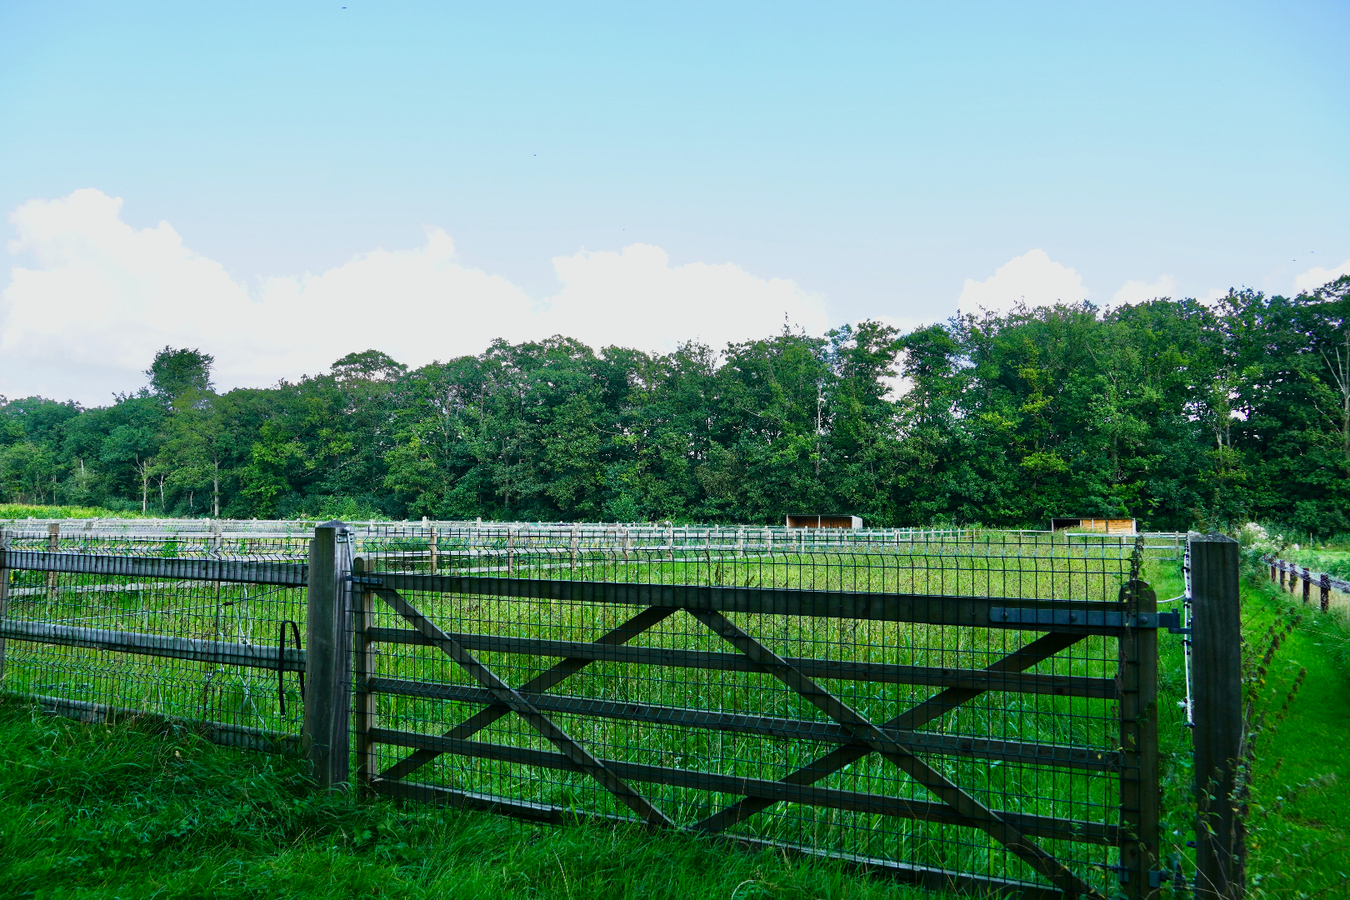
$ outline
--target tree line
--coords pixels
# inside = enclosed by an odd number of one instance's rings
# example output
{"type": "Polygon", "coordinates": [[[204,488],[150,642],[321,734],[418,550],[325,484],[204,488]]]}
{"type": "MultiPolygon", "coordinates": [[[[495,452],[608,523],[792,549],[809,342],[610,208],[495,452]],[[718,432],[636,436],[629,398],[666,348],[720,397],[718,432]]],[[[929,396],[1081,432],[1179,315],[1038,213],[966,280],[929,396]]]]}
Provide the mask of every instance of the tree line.
{"type": "Polygon", "coordinates": [[[790,330],[718,349],[690,342],[662,355],[621,347],[594,349],[566,336],[518,344],[496,341],[483,352],[411,370],[378,350],[349,354],[324,373],[267,388],[214,391],[209,353],[165,347],[150,364],[147,388],[98,409],[37,397],[0,401],[0,491],[8,502],[75,504],[185,516],[397,518],[781,523],[784,513],[850,513],[875,526],[974,524],[1044,527],[1051,515],[1133,516],[1152,529],[1181,529],[1264,518],[1318,535],[1350,531],[1350,276],[1291,298],[1237,290],[1216,303],[1162,299],[1106,311],[1087,303],[964,315],[907,333],[871,320],[816,336],[790,330]]]}

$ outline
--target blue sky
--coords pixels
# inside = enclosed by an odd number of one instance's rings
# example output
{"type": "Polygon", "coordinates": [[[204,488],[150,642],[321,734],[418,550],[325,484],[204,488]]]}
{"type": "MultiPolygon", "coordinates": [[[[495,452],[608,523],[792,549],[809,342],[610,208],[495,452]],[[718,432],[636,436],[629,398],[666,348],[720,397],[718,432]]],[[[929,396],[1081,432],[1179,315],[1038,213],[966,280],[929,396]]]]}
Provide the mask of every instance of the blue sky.
{"type": "Polygon", "coordinates": [[[0,206],[8,216],[6,271],[0,271],[0,394],[70,396],[92,404],[135,385],[155,346],[193,344],[216,354],[223,385],[275,383],[374,342],[409,364],[479,350],[495,333],[515,340],[558,329],[598,345],[611,340],[662,349],[686,337],[717,343],[775,331],[785,316],[811,330],[874,316],[905,326],[944,319],[961,306],[1087,297],[1105,304],[1161,293],[1204,297],[1237,285],[1284,293],[1350,260],[1350,5],[1340,4],[482,4],[375,4],[354,1],[317,4],[0,4],[0,206]],[[348,322],[299,349],[252,340],[257,331],[289,327],[318,307],[348,322]]]}

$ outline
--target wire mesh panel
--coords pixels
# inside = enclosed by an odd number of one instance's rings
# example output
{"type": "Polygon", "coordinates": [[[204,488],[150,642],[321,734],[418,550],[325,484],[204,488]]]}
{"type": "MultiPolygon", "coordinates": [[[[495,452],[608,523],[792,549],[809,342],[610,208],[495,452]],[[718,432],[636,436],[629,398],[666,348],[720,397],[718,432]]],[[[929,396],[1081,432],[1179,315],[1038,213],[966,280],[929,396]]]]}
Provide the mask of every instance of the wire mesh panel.
{"type": "Polygon", "coordinates": [[[846,856],[931,884],[985,887],[1040,885],[1068,893],[1110,895],[1121,888],[1142,896],[1140,846],[1150,826],[1147,724],[1140,730],[1139,694],[1151,689],[1136,639],[1150,628],[1137,579],[1140,544],[1113,536],[957,531],[828,535],[815,530],[534,526],[368,527],[359,533],[354,625],[357,771],[373,789],[558,821],[579,816],[625,819],[846,856]]]}
{"type": "Polygon", "coordinates": [[[94,718],[125,713],[153,715],[207,724],[221,742],[275,749],[278,737],[298,736],[302,714],[300,688],[304,664],[299,648],[305,605],[303,554],[308,539],[221,536],[208,530],[198,534],[122,530],[112,533],[55,525],[46,528],[4,528],[4,615],[0,625],[3,691],[36,699],[55,711],[94,718]]]}

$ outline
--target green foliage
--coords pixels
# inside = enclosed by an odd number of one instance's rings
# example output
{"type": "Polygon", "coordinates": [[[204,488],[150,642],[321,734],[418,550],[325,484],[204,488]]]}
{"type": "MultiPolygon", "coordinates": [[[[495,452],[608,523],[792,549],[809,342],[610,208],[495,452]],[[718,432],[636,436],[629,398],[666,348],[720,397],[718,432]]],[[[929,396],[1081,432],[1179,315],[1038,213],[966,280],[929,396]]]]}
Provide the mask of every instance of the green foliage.
{"type": "Polygon", "coordinates": [[[1350,277],[1293,298],[1235,291],[1215,305],[1166,298],[1104,312],[1088,304],[1016,309],[1007,315],[964,316],[905,334],[870,320],[817,337],[789,330],[718,350],[691,342],[662,355],[613,346],[597,351],[565,336],[514,345],[498,340],[482,352],[411,370],[375,349],[347,355],[324,373],[270,388],[212,392],[209,354],[166,348],[154,357],[148,390],[96,410],[34,397],[0,403],[0,501],[129,507],[163,514],[255,517],[306,515],[348,501],[365,517],[781,522],[785,512],[835,512],[862,515],[869,525],[971,524],[1044,526],[1051,515],[1133,516],[1152,529],[1230,528],[1252,519],[1278,522],[1318,539],[1350,529],[1350,352],[1350,277]]]}
{"type": "Polygon", "coordinates": [[[210,372],[214,362],[214,357],[195,349],[177,349],[167,346],[156,354],[149,369],[144,372],[150,383],[149,390],[154,395],[169,401],[174,401],[189,393],[206,394],[212,391],[210,372]]]}

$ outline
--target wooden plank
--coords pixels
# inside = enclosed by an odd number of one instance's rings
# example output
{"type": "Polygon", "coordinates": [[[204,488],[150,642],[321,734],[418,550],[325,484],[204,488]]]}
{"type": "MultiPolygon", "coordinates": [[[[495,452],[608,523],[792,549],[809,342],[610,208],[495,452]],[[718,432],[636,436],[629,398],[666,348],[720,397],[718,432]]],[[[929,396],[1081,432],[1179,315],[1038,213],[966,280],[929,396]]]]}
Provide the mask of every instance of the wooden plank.
{"type": "Polygon", "coordinates": [[[115,577],[169,578],[181,580],[263,584],[299,587],[306,586],[306,564],[265,561],[228,560],[205,558],[170,558],[64,553],[9,549],[0,551],[0,567],[19,570],[57,572],[115,577]]]}
{"type": "Polygon", "coordinates": [[[1245,895],[1245,826],[1235,794],[1244,740],[1238,543],[1218,534],[1191,539],[1193,615],[1192,660],[1195,726],[1192,730],[1197,802],[1196,897],[1205,900],[1237,900],[1245,895]]]}
{"type": "MultiPolygon", "coordinates": [[[[601,764],[624,780],[687,788],[718,793],[761,797],[776,802],[788,802],[907,819],[969,826],[969,822],[944,804],[829,788],[785,784],[780,781],[727,775],[604,758],[601,764]]],[[[370,736],[379,743],[414,748],[424,748],[465,757],[489,759],[536,768],[579,772],[583,769],[561,753],[478,741],[461,741],[439,736],[376,728],[370,736]]],[[[1116,829],[1110,824],[1001,812],[1010,821],[1016,820],[1038,835],[1066,841],[1110,845],[1116,842],[1116,829]]]]}
{"type": "Polygon", "coordinates": [[[382,587],[402,591],[417,591],[583,603],[634,605],[755,614],[841,618],[1086,634],[1119,634],[1123,627],[1104,625],[1063,625],[1046,622],[1008,623],[991,620],[992,609],[1050,609],[1074,612],[1125,612],[1119,602],[1009,598],[977,598],[956,596],[728,586],[708,586],[460,576],[434,576],[400,573],[376,572],[382,587]]]}
{"type": "MultiPolygon", "coordinates": [[[[1151,873],[1159,868],[1159,804],[1157,680],[1158,653],[1156,629],[1140,629],[1118,639],[1118,653],[1121,696],[1118,708],[1123,763],[1120,775],[1120,800],[1122,831],[1125,837],[1121,844],[1121,867],[1128,874],[1121,887],[1127,897],[1143,899],[1157,897],[1158,888],[1152,885],[1151,873]]],[[[1157,614],[1156,593],[1143,581],[1134,581],[1121,588],[1122,599],[1126,599],[1134,612],[1145,615],[1157,614]]]]}
{"type": "Polygon", "coordinates": [[[1074,900],[1070,896],[1051,886],[1013,879],[990,878],[951,870],[920,866],[891,860],[823,849],[789,842],[779,842],[736,835],[723,835],[720,840],[752,850],[771,850],[778,854],[813,860],[827,860],[853,871],[919,886],[941,896],[956,894],[982,898],[1007,898],[1011,900],[1074,900]]]}
{"type": "MultiPolygon", "coordinates": [[[[1079,676],[1041,675],[972,669],[914,666],[790,657],[788,661],[807,674],[817,678],[961,688],[980,691],[994,691],[1112,699],[1117,696],[1114,679],[1079,676]]],[[[672,667],[761,672],[766,671],[742,654],[548,640],[453,632],[452,637],[471,651],[506,653],[672,667]]],[[[409,629],[371,628],[368,633],[371,641],[428,646],[431,642],[409,629]]]]}
{"type": "MultiPolygon", "coordinates": [[[[739,733],[840,744],[854,743],[856,739],[839,724],[834,723],[595,699],[571,695],[520,691],[521,695],[541,711],[739,733]]],[[[890,738],[913,752],[1002,760],[1017,764],[1060,767],[1097,771],[1114,771],[1120,767],[1120,755],[1116,751],[1075,746],[1006,741],[976,736],[882,729],[890,738]]],[[[489,690],[469,685],[381,678],[370,678],[356,685],[358,690],[436,700],[500,706],[489,690]]]]}
{"type": "MultiPolygon", "coordinates": [[[[826,850],[799,844],[763,840],[737,835],[716,835],[717,841],[747,850],[769,850],[811,860],[828,860],[852,871],[924,887],[935,892],[957,892],[982,897],[1016,900],[1066,900],[1065,895],[1056,888],[1021,881],[985,878],[951,870],[915,866],[886,859],[826,850]]],[[[619,825],[642,825],[640,820],[476,792],[458,790],[438,785],[378,778],[372,785],[373,791],[383,796],[444,806],[483,810],[553,825],[588,823],[619,825]]]]}
{"type": "Polygon", "coordinates": [[[307,651],[288,648],[278,654],[278,648],[273,646],[177,637],[173,636],[10,619],[0,620],[0,637],[44,644],[77,647],[155,657],[179,659],[210,664],[240,666],[276,670],[280,661],[282,671],[305,672],[307,651]]]}
{"type": "Polygon", "coordinates": [[[390,798],[413,800],[436,805],[479,810],[503,814],[536,822],[559,825],[589,822],[618,825],[644,825],[642,820],[632,817],[622,817],[568,807],[564,807],[479,792],[458,790],[442,786],[394,779],[376,778],[369,785],[373,792],[390,798]]]}
{"type": "MultiPolygon", "coordinates": [[[[366,594],[358,581],[353,580],[351,595],[352,612],[353,710],[352,734],[356,764],[356,775],[358,783],[367,788],[378,773],[377,762],[369,733],[377,721],[377,709],[376,696],[364,688],[377,670],[376,649],[368,634],[373,617],[375,598],[366,594]]],[[[365,572],[365,560],[359,556],[352,560],[352,574],[359,579],[365,572]]]]}

